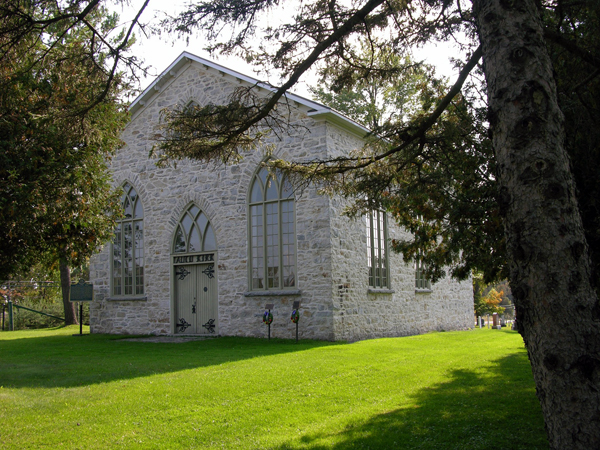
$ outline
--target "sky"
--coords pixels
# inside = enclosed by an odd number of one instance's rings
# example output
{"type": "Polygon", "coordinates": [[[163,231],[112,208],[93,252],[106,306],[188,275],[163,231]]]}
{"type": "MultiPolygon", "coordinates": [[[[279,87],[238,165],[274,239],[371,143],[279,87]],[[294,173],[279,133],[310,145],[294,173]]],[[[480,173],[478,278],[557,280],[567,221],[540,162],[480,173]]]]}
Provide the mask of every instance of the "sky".
{"type": "MultiPolygon", "coordinates": [[[[145,89],[161,73],[184,51],[188,52],[220,64],[249,76],[265,80],[255,73],[255,69],[241,58],[231,57],[211,56],[204,50],[205,42],[202,38],[191,36],[188,43],[185,38],[178,40],[169,35],[145,37],[137,31],[138,40],[132,49],[136,55],[144,60],[146,64],[152,66],[148,76],[141,81],[141,90],[145,89]]],[[[438,74],[443,74],[452,80],[457,77],[457,73],[450,63],[450,57],[456,55],[456,51],[451,44],[443,43],[414,50],[414,54],[417,60],[423,60],[428,63],[435,65],[438,74]]],[[[183,7],[187,1],[177,0],[152,0],[142,16],[148,20],[157,14],[161,17],[165,11],[170,14],[174,14],[183,7]]],[[[291,91],[304,97],[311,98],[308,88],[309,84],[315,84],[317,79],[303,78],[291,91]]],[[[130,6],[126,9],[119,12],[124,23],[132,19],[144,0],[131,0],[130,6]]],[[[273,17],[268,17],[264,20],[277,20],[273,17]]],[[[272,84],[278,84],[275,80],[272,84]]]]}

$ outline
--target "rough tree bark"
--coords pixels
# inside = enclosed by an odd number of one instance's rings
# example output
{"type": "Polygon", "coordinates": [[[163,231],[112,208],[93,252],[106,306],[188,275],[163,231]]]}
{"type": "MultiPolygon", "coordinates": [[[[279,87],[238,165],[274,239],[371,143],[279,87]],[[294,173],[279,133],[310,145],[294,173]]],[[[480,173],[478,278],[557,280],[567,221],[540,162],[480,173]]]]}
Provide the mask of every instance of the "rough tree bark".
{"type": "Polygon", "coordinates": [[[530,358],[538,396],[542,407],[551,449],[599,449],[600,442],[600,306],[592,284],[589,259],[567,155],[564,148],[563,117],[558,105],[551,63],[544,42],[542,28],[535,0],[474,0],[473,5],[483,52],[484,70],[488,86],[488,97],[494,149],[499,166],[500,202],[504,213],[511,282],[521,332],[530,358]]]}
{"type": "Polygon", "coordinates": [[[70,300],[70,291],[71,281],[70,268],[66,259],[61,257],[59,261],[59,268],[63,303],[65,318],[65,324],[68,325],[78,324],[77,316],[75,306],[70,300]]]}

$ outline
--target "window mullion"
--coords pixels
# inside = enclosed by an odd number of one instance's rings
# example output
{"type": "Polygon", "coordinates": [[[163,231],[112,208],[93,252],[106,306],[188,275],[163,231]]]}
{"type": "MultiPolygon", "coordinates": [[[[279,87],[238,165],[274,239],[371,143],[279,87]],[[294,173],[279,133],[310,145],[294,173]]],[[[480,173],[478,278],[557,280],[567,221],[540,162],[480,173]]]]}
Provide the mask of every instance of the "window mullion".
{"type": "Polygon", "coordinates": [[[136,292],[137,281],[136,264],[136,239],[135,220],[131,220],[131,240],[132,244],[131,249],[131,257],[132,261],[131,265],[132,275],[132,284],[131,293],[133,296],[136,292]]]}
{"type": "Polygon", "coordinates": [[[371,285],[375,287],[375,235],[373,227],[373,213],[369,213],[369,236],[371,256],[371,266],[369,269],[369,280],[371,285]]]}
{"type": "Polygon", "coordinates": [[[377,210],[376,213],[377,238],[378,257],[377,264],[377,287],[383,287],[382,284],[382,238],[381,231],[382,233],[381,226],[381,211],[377,210]]]}
{"type": "Polygon", "coordinates": [[[124,223],[121,223],[120,238],[121,247],[120,248],[120,294],[124,296],[125,290],[125,256],[124,258],[125,252],[125,234],[124,232],[125,228],[124,223]]]}
{"type": "Polygon", "coordinates": [[[384,260],[385,268],[386,283],[385,283],[388,288],[391,286],[390,274],[389,265],[389,259],[388,236],[388,230],[387,215],[384,215],[383,219],[384,235],[384,240],[385,256],[384,260]]]}
{"type": "MultiPolygon", "coordinates": [[[[266,201],[263,201],[262,214],[263,227],[262,230],[263,237],[262,241],[263,251],[263,289],[268,290],[268,246],[267,211],[267,205],[266,201]]],[[[266,192],[264,195],[266,196],[266,192]]]]}
{"type": "Polygon", "coordinates": [[[377,287],[382,287],[382,279],[381,274],[382,266],[381,262],[382,256],[382,251],[381,226],[380,228],[381,222],[381,213],[378,209],[376,212],[377,242],[378,253],[377,268],[377,282],[376,280],[377,287]]]}
{"type": "MultiPolygon", "coordinates": [[[[278,224],[277,231],[278,257],[278,286],[280,289],[283,288],[283,256],[282,225],[282,208],[281,201],[280,198],[277,202],[277,216],[278,224]]],[[[279,198],[281,195],[279,193],[279,198]]]]}

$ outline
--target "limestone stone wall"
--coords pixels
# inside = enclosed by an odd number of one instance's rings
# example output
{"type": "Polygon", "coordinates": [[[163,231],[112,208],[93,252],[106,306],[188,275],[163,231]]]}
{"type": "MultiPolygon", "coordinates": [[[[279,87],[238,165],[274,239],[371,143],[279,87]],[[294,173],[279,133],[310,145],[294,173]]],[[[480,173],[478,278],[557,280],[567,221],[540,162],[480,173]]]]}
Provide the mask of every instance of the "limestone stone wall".
{"type": "MultiPolygon", "coordinates": [[[[271,295],[248,291],[248,192],[253,176],[266,156],[260,151],[248,152],[241,163],[231,166],[215,166],[187,160],[178,162],[176,167],[158,168],[149,156],[161,109],[194,101],[200,104],[224,102],[229,93],[240,84],[240,80],[193,61],[169,80],[153,98],[137,112],[122,135],[126,145],[112,160],[113,181],[117,187],[127,181],[137,190],[144,208],[144,252],[145,266],[144,295],[130,301],[110,297],[110,244],[91,260],[91,276],[97,298],[90,306],[91,332],[97,333],[142,334],[171,334],[175,332],[173,316],[171,249],[177,223],[190,204],[194,203],[207,215],[215,231],[217,246],[215,270],[218,284],[218,321],[220,335],[266,336],[267,330],[261,319],[265,304],[274,303],[274,320],[271,330],[272,337],[291,338],[295,337],[295,326],[290,320],[293,301],[301,301],[300,338],[352,341],[369,338],[415,334],[433,330],[461,329],[471,327],[473,307],[471,285],[442,279],[429,293],[415,293],[414,267],[403,262],[400,255],[390,254],[391,291],[373,293],[368,290],[366,227],[365,219],[349,219],[342,214],[346,205],[342,199],[319,195],[314,187],[296,193],[297,290],[291,293],[271,295]]],[[[274,136],[265,144],[276,156],[292,161],[339,155],[362,146],[362,141],[357,136],[337,126],[311,119],[305,106],[292,103],[291,117],[299,126],[280,140],[274,136]]],[[[398,239],[404,233],[390,224],[389,235],[398,239]]]]}
{"type": "MultiPolygon", "coordinates": [[[[351,221],[342,217],[338,214],[332,214],[332,256],[334,324],[336,339],[351,341],[373,338],[411,335],[434,331],[467,329],[472,327],[473,306],[472,285],[470,280],[460,282],[447,278],[433,284],[430,292],[416,292],[415,287],[415,271],[413,263],[406,263],[400,254],[390,252],[388,256],[390,269],[391,290],[369,289],[368,282],[366,228],[366,219],[362,217],[351,221]]],[[[391,239],[401,239],[407,233],[395,226],[392,220],[388,220],[388,234],[391,239]]],[[[332,209],[337,213],[343,210],[345,202],[332,200],[332,209]]]]}
{"type": "MultiPolygon", "coordinates": [[[[172,168],[158,168],[148,156],[161,109],[176,104],[222,102],[239,81],[196,64],[192,64],[180,74],[132,120],[122,135],[126,145],[111,161],[114,185],[130,182],[138,192],[144,208],[145,294],[134,301],[116,300],[110,297],[110,245],[92,259],[91,270],[97,300],[91,304],[91,328],[93,333],[169,334],[174,332],[172,317],[171,247],[178,220],[190,204],[194,203],[204,211],[214,228],[218,245],[216,271],[218,281],[219,331],[221,335],[266,336],[266,328],[261,319],[266,302],[275,304],[271,336],[291,338],[295,335],[295,325],[289,320],[293,301],[300,300],[302,305],[299,332],[301,338],[333,339],[330,269],[328,200],[311,188],[296,195],[297,281],[299,294],[270,296],[248,293],[247,199],[252,177],[265,157],[261,151],[247,153],[241,164],[233,166],[213,166],[190,161],[182,161],[172,168]]],[[[326,155],[325,125],[307,118],[305,110],[293,110],[297,121],[304,125],[281,141],[273,138],[274,156],[289,159],[326,155]]]]}
{"type": "MultiPolygon", "coordinates": [[[[348,202],[336,197],[330,200],[331,211],[330,218],[333,285],[332,290],[335,336],[337,340],[353,341],[372,338],[410,335],[433,331],[469,329],[472,325],[473,306],[472,285],[470,280],[460,283],[447,277],[432,286],[431,292],[415,292],[415,271],[413,263],[405,263],[401,255],[389,252],[391,290],[369,289],[368,280],[366,218],[347,219],[343,214],[348,202]]],[[[349,149],[356,149],[362,145],[362,141],[333,125],[329,125],[327,134],[330,156],[337,156],[349,149]]],[[[401,239],[409,237],[407,232],[394,225],[393,220],[388,220],[388,238],[401,239]]]]}

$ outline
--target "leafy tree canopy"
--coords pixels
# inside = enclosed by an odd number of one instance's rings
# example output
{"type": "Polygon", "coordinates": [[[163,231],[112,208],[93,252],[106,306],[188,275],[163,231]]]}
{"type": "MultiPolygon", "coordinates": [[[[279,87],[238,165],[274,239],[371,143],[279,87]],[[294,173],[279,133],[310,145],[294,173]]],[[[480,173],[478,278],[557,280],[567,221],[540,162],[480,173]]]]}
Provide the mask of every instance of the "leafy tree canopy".
{"type": "Polygon", "coordinates": [[[126,108],[119,98],[128,85],[126,76],[107,65],[111,41],[98,42],[100,33],[106,34],[116,26],[117,18],[93,2],[84,10],[77,4],[67,4],[45,1],[4,3],[0,9],[0,146],[0,228],[3,238],[0,244],[0,279],[5,279],[43,259],[62,259],[72,265],[79,265],[110,237],[114,226],[116,194],[111,192],[106,161],[120,144],[119,134],[127,120],[126,108]]]}

